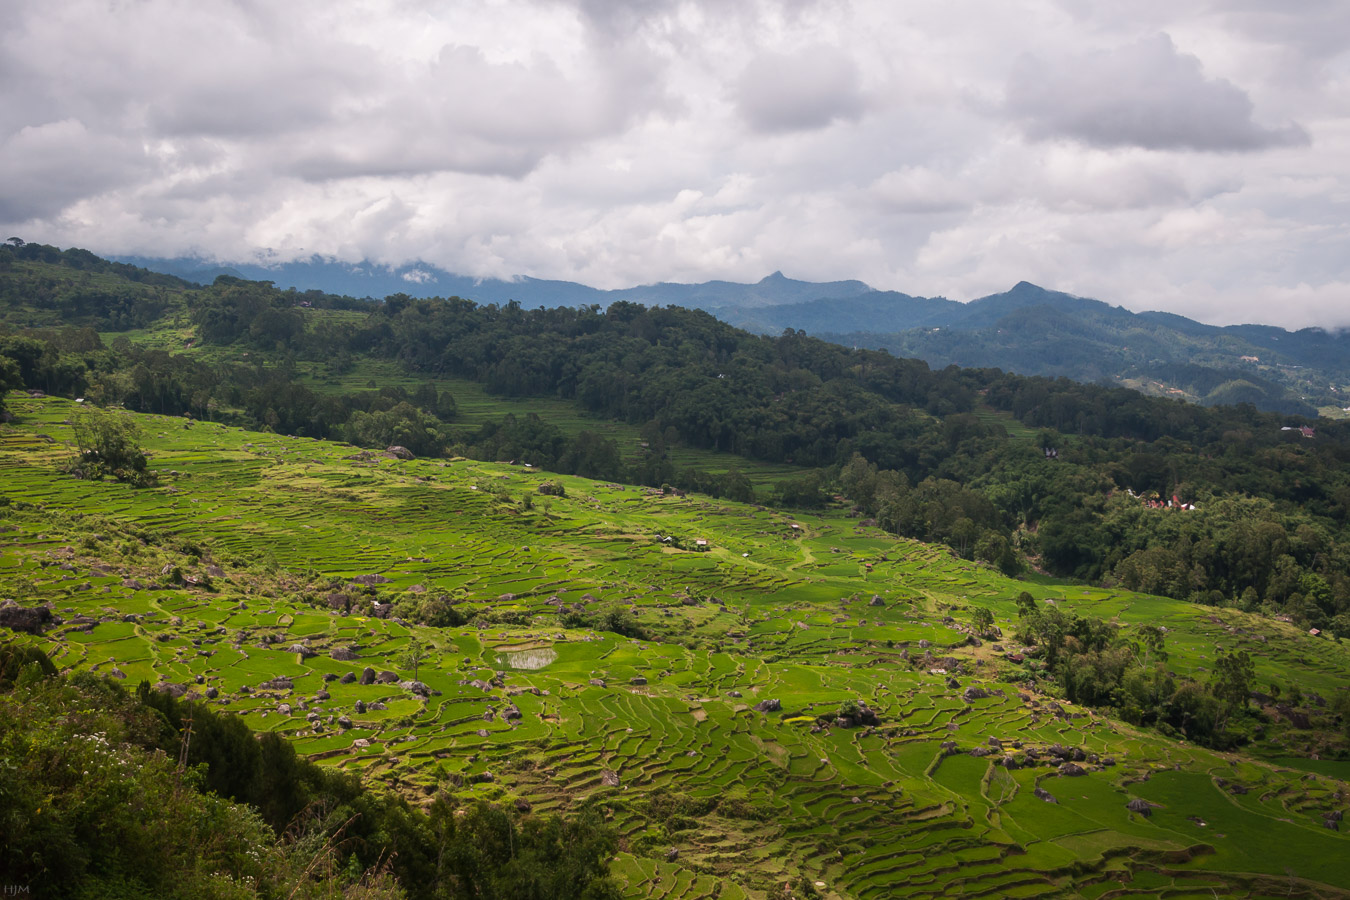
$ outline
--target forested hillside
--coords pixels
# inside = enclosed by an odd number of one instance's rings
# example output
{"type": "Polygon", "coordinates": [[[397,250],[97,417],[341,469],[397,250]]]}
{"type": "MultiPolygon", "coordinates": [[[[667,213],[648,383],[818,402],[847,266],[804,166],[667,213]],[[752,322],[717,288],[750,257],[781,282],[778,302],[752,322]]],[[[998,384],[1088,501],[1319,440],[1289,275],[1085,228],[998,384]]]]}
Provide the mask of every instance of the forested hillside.
{"type": "Polygon", "coordinates": [[[416,298],[461,294],[482,303],[506,304],[514,299],[527,308],[634,302],[648,306],[672,305],[702,309],[737,327],[774,336],[790,328],[845,345],[887,350],[896,355],[922,359],[932,366],[996,367],[1026,375],[1064,376],[1080,381],[1107,383],[1208,405],[1248,403],[1273,412],[1344,417],[1350,393],[1350,338],[1345,333],[1308,327],[1297,331],[1262,325],[1213,326],[1164,312],[1140,312],[1022,282],[1005,292],[963,302],[873,289],[860,281],[805,282],[774,273],[753,284],[717,281],[694,284],[662,283],[604,291],[571,281],[474,279],[418,262],[392,267],[367,262],[352,264],[316,257],[284,264],[223,266],[192,258],[168,259],[125,257],[122,261],[210,285],[219,274],[362,297],[404,292],[416,298]]]}
{"type": "Polygon", "coordinates": [[[1022,282],[1008,291],[964,303],[885,292],[752,309],[727,307],[716,313],[734,324],[773,335],[788,327],[848,346],[885,349],[897,355],[921,358],[937,368],[949,365],[996,367],[1024,374],[1070,377],[1080,381],[1125,384],[1162,396],[1176,396],[1206,405],[1234,405],[1245,402],[1273,411],[1315,416],[1318,407],[1339,413],[1349,400],[1344,393],[1350,374],[1350,336],[1311,328],[1293,332],[1266,326],[1210,326],[1175,315],[1152,312],[1140,313],[1022,282]]]}
{"type": "Polygon", "coordinates": [[[758,499],[793,506],[818,506],[836,494],[895,534],[946,543],[959,554],[1017,573],[1033,565],[1051,573],[1291,617],[1302,625],[1350,634],[1350,426],[1259,412],[1251,405],[1205,407],[1111,388],[977,369],[932,369],[924,362],[830,344],[795,332],[772,339],[737,330],[700,311],[630,304],[537,310],[395,295],[374,303],[223,277],[204,289],[67,250],[31,245],[0,248],[0,294],[7,331],[0,339],[0,376],[7,384],[150,412],[186,415],[303,436],[340,438],[366,447],[404,446],[417,455],[461,454],[483,459],[518,459],[555,471],[754,499],[756,488],[745,472],[769,462],[799,470],[758,489],[758,499]],[[549,398],[590,417],[596,428],[565,429],[545,416],[509,416],[462,426],[452,386],[468,382],[495,398],[549,398]],[[675,463],[682,448],[737,455],[747,471],[675,463]],[[630,447],[600,433],[606,421],[630,425],[642,442],[630,447]]]}

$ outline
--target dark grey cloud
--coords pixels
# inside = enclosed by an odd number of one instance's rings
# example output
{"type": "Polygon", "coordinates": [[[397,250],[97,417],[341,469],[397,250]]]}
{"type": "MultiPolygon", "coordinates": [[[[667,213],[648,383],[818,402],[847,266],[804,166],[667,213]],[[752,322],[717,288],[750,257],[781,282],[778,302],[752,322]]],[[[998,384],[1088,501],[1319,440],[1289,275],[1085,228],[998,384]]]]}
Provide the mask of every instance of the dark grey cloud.
{"type": "Polygon", "coordinates": [[[1308,134],[1297,124],[1267,127],[1255,122],[1253,104],[1248,94],[1228,80],[1207,78],[1197,57],[1179,52],[1168,34],[1159,34],[1112,50],[1063,55],[1050,60],[1025,55],[1014,67],[1007,83],[1006,106],[1032,139],[1072,138],[1097,147],[1140,147],[1153,150],[1185,150],[1241,152],[1309,143],[1308,134]]]}
{"type": "Polygon", "coordinates": [[[862,89],[857,65],[851,57],[839,48],[817,45],[786,53],[762,52],[747,65],[734,86],[734,99],[738,112],[753,129],[763,132],[786,132],[818,129],[840,120],[855,120],[863,114],[867,105],[862,89]]]}
{"type": "Polygon", "coordinates": [[[67,119],[22,128],[0,143],[0,222],[14,222],[57,215],[69,205],[85,197],[101,194],[135,181],[150,169],[150,163],[142,147],[110,136],[91,132],[79,120],[67,119]]]}

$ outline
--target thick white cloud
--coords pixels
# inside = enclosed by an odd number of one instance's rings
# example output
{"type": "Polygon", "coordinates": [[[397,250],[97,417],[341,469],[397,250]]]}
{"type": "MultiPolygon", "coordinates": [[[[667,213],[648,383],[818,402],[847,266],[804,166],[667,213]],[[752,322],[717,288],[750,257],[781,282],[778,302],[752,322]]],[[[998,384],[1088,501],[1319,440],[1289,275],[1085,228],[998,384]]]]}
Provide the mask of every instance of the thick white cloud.
{"type": "Polygon", "coordinates": [[[1266,0],[1141,0],[1131,4],[918,0],[746,0],[463,0],[305,0],[202,3],[185,0],[10,0],[0,26],[0,233],[108,253],[284,259],[318,254],[391,263],[419,259],[471,275],[562,277],[609,287],[659,280],[756,279],[775,270],[810,279],[860,278],[879,287],[965,299],[1005,289],[1022,278],[1137,308],[1164,308],[1214,321],[1264,320],[1286,325],[1350,325],[1345,289],[1350,280],[1350,12],[1337,0],[1292,5],[1266,0]]]}

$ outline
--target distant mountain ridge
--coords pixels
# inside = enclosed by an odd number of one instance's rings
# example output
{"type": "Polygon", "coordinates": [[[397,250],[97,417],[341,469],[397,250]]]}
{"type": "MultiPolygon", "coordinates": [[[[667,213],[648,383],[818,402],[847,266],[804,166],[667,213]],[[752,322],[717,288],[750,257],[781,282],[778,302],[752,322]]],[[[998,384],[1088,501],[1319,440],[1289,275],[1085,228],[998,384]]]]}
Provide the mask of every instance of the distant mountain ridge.
{"type": "Polygon", "coordinates": [[[1311,328],[1293,332],[1267,325],[1210,326],[1168,312],[1139,312],[1021,281],[1008,291],[965,302],[876,290],[861,281],[811,282],[793,279],[776,272],[755,283],[715,281],[694,284],[660,283],[608,291],[573,282],[541,279],[475,279],[419,262],[393,267],[370,263],[351,264],[320,258],[274,265],[248,264],[221,265],[191,258],[165,259],[121,256],[118,260],[206,284],[223,275],[273,282],[279,287],[364,297],[382,297],[400,293],[415,297],[462,296],[483,303],[504,304],[513,300],[528,308],[633,302],[651,306],[673,305],[704,310],[735,326],[772,335],[790,328],[839,343],[923,359],[931,365],[998,368],[1019,373],[1125,384],[1149,392],[1208,404],[1250,402],[1263,409],[1308,415],[1350,407],[1350,335],[1311,328]]]}
{"type": "Polygon", "coordinates": [[[527,307],[573,306],[597,303],[603,306],[623,300],[651,305],[672,305],[705,309],[727,306],[750,309],[789,303],[799,303],[824,297],[851,297],[878,292],[860,280],[822,283],[794,280],[776,272],[753,284],[721,281],[687,284],[665,282],[608,291],[573,282],[525,277],[517,279],[481,279],[452,273],[423,262],[389,266],[373,263],[346,263],[319,258],[271,265],[242,263],[220,264],[193,258],[170,259],[128,256],[108,258],[207,285],[220,275],[272,282],[281,289],[316,290],[348,296],[382,298],[400,292],[414,297],[459,296],[480,302],[502,304],[514,300],[527,307]]]}

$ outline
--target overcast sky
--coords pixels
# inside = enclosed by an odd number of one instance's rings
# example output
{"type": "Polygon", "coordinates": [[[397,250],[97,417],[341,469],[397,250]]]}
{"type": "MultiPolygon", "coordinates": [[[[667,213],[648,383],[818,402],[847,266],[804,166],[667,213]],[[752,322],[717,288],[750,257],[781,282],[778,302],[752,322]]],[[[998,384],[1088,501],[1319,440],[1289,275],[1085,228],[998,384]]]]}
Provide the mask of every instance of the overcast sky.
{"type": "Polygon", "coordinates": [[[659,281],[756,280],[773,271],[809,280],[859,278],[878,288],[964,300],[1007,289],[1021,279],[1139,309],[1165,309],[1214,323],[1350,326],[1350,3],[1345,0],[778,0],[369,0],[5,0],[0,10],[0,234],[96,251],[245,261],[317,255],[395,263],[421,259],[467,275],[561,278],[609,288],[659,281]]]}

